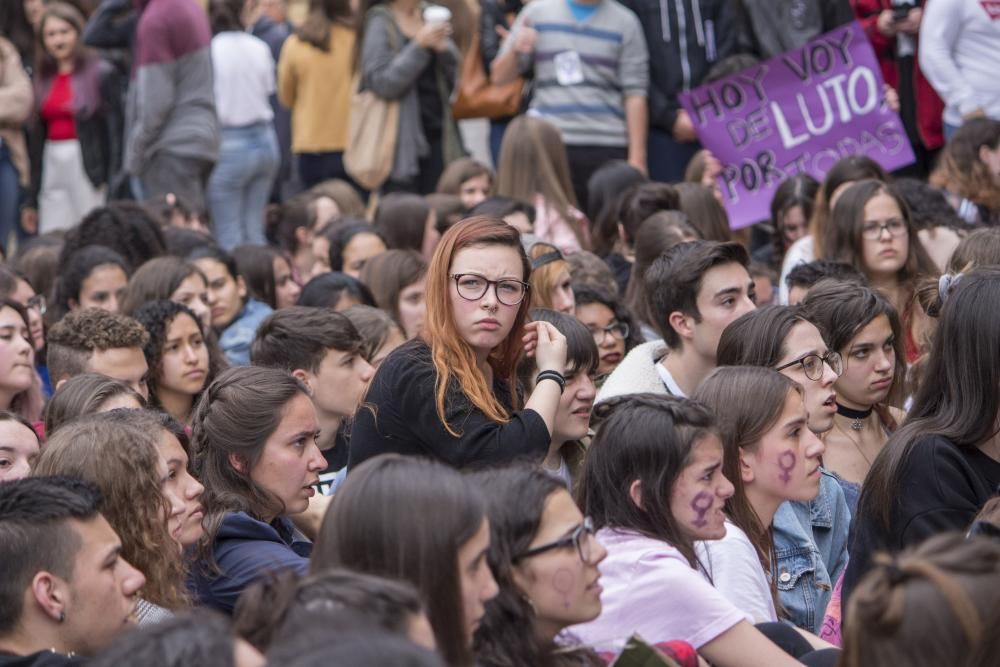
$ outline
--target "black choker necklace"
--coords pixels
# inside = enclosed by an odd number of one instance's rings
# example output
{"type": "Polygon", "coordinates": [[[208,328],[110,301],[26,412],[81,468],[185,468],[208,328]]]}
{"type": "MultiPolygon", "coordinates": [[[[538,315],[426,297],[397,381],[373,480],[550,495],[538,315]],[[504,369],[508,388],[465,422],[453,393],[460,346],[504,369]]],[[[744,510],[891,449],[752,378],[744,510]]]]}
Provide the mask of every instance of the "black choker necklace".
{"type": "Polygon", "coordinates": [[[855,410],[844,406],[837,401],[837,414],[844,416],[852,420],[851,425],[851,429],[855,431],[860,431],[863,427],[863,422],[873,413],[873,406],[865,410],[855,410]]]}

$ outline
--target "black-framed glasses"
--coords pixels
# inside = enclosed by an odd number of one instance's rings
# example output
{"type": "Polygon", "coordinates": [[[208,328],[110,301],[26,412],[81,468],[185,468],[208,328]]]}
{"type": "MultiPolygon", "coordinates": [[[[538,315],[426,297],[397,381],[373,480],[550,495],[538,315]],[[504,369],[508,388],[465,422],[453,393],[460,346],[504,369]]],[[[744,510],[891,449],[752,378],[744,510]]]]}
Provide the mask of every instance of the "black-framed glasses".
{"type": "Polygon", "coordinates": [[[34,309],[38,311],[40,315],[45,315],[47,309],[46,298],[42,295],[37,295],[28,299],[25,305],[27,309],[34,309]]]}
{"type": "Polygon", "coordinates": [[[502,304],[509,306],[516,306],[522,302],[530,287],[526,282],[510,279],[505,279],[497,281],[492,281],[481,275],[472,273],[462,273],[449,276],[455,281],[459,296],[470,301],[475,301],[481,299],[492,285],[497,299],[502,304]]]}
{"type": "Polygon", "coordinates": [[[589,563],[591,557],[595,531],[591,517],[585,517],[582,523],[569,535],[551,543],[530,549],[513,558],[514,562],[538,555],[548,551],[572,546],[576,548],[578,555],[584,563],[589,563]]]}
{"type": "Polygon", "coordinates": [[[796,365],[801,365],[804,373],[808,379],[815,381],[821,380],[823,373],[823,366],[824,362],[839,377],[843,372],[843,360],[841,355],[835,351],[828,351],[825,355],[811,354],[806,355],[774,369],[779,372],[796,365]]]}
{"type": "Polygon", "coordinates": [[[893,219],[883,223],[872,222],[866,223],[862,226],[862,237],[869,240],[878,240],[882,235],[883,230],[888,231],[891,237],[899,237],[905,234],[907,230],[905,222],[900,219],[893,219]]]}
{"type": "Polygon", "coordinates": [[[592,329],[591,332],[594,340],[597,345],[601,345],[606,339],[607,335],[611,335],[612,338],[620,341],[626,339],[629,333],[629,327],[627,323],[621,322],[616,322],[600,329],[592,329]]]}

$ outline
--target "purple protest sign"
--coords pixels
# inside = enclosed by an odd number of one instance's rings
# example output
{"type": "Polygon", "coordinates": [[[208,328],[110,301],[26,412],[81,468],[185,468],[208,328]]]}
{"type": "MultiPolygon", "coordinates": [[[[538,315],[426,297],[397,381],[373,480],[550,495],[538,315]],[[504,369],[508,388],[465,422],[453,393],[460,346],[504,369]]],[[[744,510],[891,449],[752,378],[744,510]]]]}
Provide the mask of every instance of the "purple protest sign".
{"type": "Polygon", "coordinates": [[[899,117],[883,101],[883,82],[876,57],[860,25],[856,21],[815,38],[803,46],[722,79],[682,94],[679,100],[691,118],[701,143],[717,157],[724,168],[718,180],[732,228],[737,229],[769,218],[771,198],[782,181],[803,172],[821,180],[834,163],[851,154],[865,154],[889,171],[911,164],[915,158],[899,117]]]}

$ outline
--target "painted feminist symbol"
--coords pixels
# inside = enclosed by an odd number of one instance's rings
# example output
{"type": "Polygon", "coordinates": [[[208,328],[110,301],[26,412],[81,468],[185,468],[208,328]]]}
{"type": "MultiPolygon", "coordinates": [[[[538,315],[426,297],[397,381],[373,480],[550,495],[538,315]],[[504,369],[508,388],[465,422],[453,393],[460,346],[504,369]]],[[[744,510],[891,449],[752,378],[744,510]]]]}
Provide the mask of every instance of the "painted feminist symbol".
{"type": "Polygon", "coordinates": [[[706,526],[708,522],[705,518],[705,516],[714,503],[713,495],[706,491],[701,491],[691,501],[691,508],[696,512],[698,516],[692,523],[699,528],[706,526]]]}
{"type": "Polygon", "coordinates": [[[791,450],[787,450],[779,455],[778,462],[779,467],[782,471],[780,477],[784,483],[788,483],[791,478],[791,472],[794,468],[796,464],[796,455],[791,450]]]}

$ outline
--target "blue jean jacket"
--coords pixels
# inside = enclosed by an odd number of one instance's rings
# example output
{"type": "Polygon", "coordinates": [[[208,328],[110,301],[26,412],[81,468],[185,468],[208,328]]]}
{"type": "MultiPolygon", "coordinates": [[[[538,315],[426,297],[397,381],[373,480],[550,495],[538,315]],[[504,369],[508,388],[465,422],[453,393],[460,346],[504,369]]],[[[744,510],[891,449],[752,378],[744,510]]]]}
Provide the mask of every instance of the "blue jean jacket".
{"type": "Polygon", "coordinates": [[[835,476],[823,470],[819,495],[811,502],[785,502],[780,506],[773,519],[773,532],[776,560],[774,569],[780,601],[792,622],[797,626],[814,633],[818,633],[835,583],[846,566],[848,558],[847,546],[851,516],[842,489],[835,476]]]}
{"type": "Polygon", "coordinates": [[[227,359],[232,365],[245,366],[250,364],[250,347],[255,337],[258,326],[273,311],[267,304],[248,298],[243,308],[230,324],[222,333],[219,339],[219,344],[227,359]]]}

